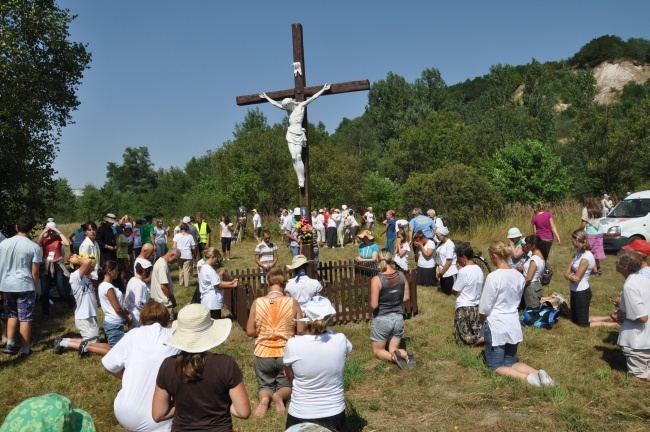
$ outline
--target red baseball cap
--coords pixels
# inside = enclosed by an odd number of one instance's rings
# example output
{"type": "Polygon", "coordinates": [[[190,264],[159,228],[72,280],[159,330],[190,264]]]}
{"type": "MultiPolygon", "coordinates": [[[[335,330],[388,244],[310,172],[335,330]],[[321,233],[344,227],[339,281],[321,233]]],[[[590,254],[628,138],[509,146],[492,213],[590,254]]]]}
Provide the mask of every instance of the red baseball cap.
{"type": "Polygon", "coordinates": [[[644,255],[649,256],[650,254],[650,244],[646,241],[639,239],[635,239],[627,245],[621,247],[626,250],[631,250],[636,251],[644,255]]]}

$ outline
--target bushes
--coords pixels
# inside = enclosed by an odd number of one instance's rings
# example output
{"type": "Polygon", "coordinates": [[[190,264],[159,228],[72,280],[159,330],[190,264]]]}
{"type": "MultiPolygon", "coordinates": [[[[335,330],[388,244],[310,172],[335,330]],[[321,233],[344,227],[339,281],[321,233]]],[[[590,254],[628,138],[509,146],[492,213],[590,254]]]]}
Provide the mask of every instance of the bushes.
{"type": "Polygon", "coordinates": [[[467,227],[475,221],[496,216],[500,213],[503,205],[503,200],[499,192],[482,177],[476,169],[462,164],[448,164],[431,174],[415,173],[411,174],[403,187],[403,201],[406,211],[418,206],[424,211],[431,208],[444,215],[449,222],[451,229],[467,227]]]}

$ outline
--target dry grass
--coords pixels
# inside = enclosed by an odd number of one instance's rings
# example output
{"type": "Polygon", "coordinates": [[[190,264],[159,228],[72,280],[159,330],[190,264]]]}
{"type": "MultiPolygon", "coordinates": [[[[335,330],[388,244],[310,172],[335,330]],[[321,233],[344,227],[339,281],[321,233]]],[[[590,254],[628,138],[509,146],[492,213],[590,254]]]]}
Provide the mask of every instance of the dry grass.
{"type": "MultiPolygon", "coordinates": [[[[519,350],[520,360],[549,372],[558,384],[555,388],[536,389],[519,382],[492,375],[483,363],[481,349],[458,347],[453,342],[453,300],[427,287],[419,290],[420,314],[406,322],[406,345],[414,349],[418,363],[415,371],[403,372],[392,365],[372,359],[368,337],[370,324],[366,322],[337,326],[335,330],[346,334],[354,346],[346,367],[346,395],[351,430],[384,431],[513,430],[559,430],[592,431],[605,430],[646,431],[650,416],[648,397],[650,385],[626,378],[624,357],[616,345],[616,332],[606,329],[581,329],[563,319],[551,330],[524,329],[525,339],[519,350]]],[[[71,398],[75,405],[91,413],[100,431],[121,430],[114,419],[112,403],[121,384],[105,372],[96,356],[81,361],[71,352],[56,357],[51,351],[52,340],[57,336],[76,333],[72,316],[65,314],[66,306],[57,303],[52,312],[60,317],[41,326],[37,312],[34,337],[36,354],[24,362],[0,353],[0,378],[4,384],[0,408],[1,418],[23,399],[47,392],[57,392],[71,398]]],[[[560,234],[568,242],[552,247],[550,262],[556,270],[554,280],[545,293],[557,291],[568,297],[568,285],[561,276],[573,252],[568,244],[569,234],[579,223],[579,208],[560,209],[553,209],[560,234]]],[[[255,408],[256,383],[253,366],[253,341],[236,325],[228,341],[217,349],[236,358],[243,371],[247,389],[255,408]]],[[[620,290],[623,280],[614,270],[614,257],[609,256],[604,264],[604,276],[593,280],[592,315],[611,313],[611,302],[620,290]]],[[[526,210],[501,223],[486,224],[454,237],[470,240],[484,250],[493,238],[503,238],[509,226],[517,226],[525,233],[529,233],[530,213],[526,210]]],[[[283,430],[284,418],[271,410],[264,419],[234,420],[238,431],[283,430]]],[[[253,265],[253,241],[233,246],[233,259],[225,264],[227,269],[244,268],[253,265]]],[[[352,258],[356,254],[351,246],[343,250],[321,250],[321,261],[352,258]]],[[[286,264],[291,260],[288,250],[281,247],[279,263],[286,264]]],[[[191,296],[191,289],[180,291],[180,298],[186,302],[191,296]]]]}

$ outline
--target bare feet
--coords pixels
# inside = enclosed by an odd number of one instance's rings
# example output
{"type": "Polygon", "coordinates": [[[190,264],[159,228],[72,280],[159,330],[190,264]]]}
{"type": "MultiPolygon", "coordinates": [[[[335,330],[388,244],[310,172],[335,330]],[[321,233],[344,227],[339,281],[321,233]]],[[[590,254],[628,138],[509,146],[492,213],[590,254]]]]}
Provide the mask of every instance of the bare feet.
{"type": "Polygon", "coordinates": [[[259,417],[263,417],[268,410],[269,406],[270,400],[268,397],[264,397],[260,399],[260,402],[254,413],[255,416],[259,417]]]}
{"type": "Polygon", "coordinates": [[[284,413],[287,411],[286,410],[282,396],[277,393],[274,393],[272,397],[273,400],[276,406],[276,412],[280,413],[284,413]]]}

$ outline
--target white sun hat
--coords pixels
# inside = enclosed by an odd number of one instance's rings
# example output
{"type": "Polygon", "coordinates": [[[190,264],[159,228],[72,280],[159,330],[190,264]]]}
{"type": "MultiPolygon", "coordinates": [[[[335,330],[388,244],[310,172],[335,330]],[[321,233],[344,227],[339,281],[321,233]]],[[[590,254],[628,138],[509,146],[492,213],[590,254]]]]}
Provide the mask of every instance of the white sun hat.
{"type": "Polygon", "coordinates": [[[514,227],[512,228],[510,228],[508,232],[507,237],[509,239],[520,237],[522,237],[523,236],[521,232],[518,228],[514,227]]]}
{"type": "Polygon", "coordinates": [[[306,317],[296,321],[309,322],[320,320],[329,321],[332,317],[336,315],[336,311],[329,300],[322,296],[314,296],[306,303],[303,310],[306,316],[306,317]]]}
{"type": "Polygon", "coordinates": [[[205,306],[201,304],[189,304],[179,311],[177,320],[173,322],[172,327],[174,333],[165,344],[189,353],[199,353],[204,352],[223,343],[227,339],[232,327],[232,323],[230,319],[223,319],[213,320],[210,316],[210,310],[205,306]]]}

